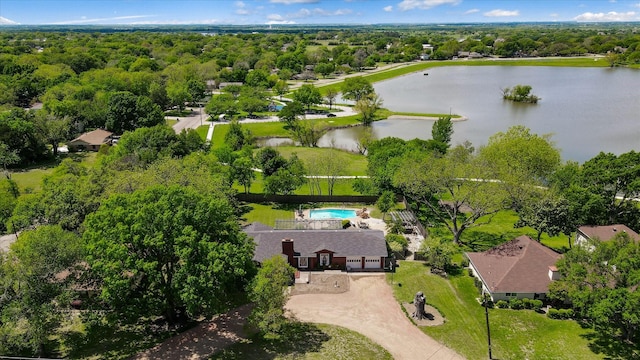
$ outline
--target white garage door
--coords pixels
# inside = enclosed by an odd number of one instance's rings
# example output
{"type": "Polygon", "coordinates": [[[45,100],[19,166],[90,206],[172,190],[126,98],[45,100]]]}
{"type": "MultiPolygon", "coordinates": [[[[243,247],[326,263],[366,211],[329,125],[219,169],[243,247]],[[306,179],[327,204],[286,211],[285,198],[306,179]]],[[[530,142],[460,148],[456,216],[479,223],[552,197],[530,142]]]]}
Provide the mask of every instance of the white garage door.
{"type": "Polygon", "coordinates": [[[365,268],[380,268],[380,259],[379,257],[373,258],[367,258],[369,257],[365,258],[365,268]]]}
{"type": "Polygon", "coordinates": [[[361,269],[362,267],[361,258],[359,257],[347,257],[346,262],[346,266],[350,268],[351,269],[361,269]]]}

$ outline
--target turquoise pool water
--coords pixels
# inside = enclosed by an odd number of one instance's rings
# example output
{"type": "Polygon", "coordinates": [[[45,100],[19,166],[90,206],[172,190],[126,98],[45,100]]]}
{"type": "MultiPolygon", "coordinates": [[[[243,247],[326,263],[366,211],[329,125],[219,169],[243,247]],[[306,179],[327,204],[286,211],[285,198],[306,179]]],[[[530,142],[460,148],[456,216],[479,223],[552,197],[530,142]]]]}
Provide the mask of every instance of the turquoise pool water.
{"type": "Polygon", "coordinates": [[[310,210],[310,219],[344,219],[356,217],[356,213],[355,210],[337,209],[320,209],[316,210],[310,210]]]}

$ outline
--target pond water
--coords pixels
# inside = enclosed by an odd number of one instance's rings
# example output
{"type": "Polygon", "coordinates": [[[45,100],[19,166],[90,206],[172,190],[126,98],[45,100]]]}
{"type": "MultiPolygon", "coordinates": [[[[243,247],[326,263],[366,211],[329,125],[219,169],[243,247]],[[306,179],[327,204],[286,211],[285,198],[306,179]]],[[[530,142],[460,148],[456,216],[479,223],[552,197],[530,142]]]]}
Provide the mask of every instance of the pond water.
{"type": "MultiPolygon", "coordinates": [[[[426,113],[452,113],[466,116],[468,120],[454,123],[453,145],[469,140],[476,148],[487,143],[489,137],[514,125],[524,125],[537,134],[552,134],[551,138],[560,149],[564,160],[586,161],[601,151],[612,152],[617,154],[640,148],[640,71],[636,69],[487,66],[481,67],[455,66],[428,69],[428,77],[421,72],[411,74],[374,84],[374,88],[384,101],[384,107],[396,111],[426,113]],[[542,98],[538,104],[518,104],[502,100],[502,89],[519,84],[532,85],[532,93],[542,98]]],[[[408,140],[413,138],[430,139],[433,122],[428,120],[395,119],[375,122],[372,127],[376,138],[394,136],[408,140]]],[[[364,129],[358,127],[330,131],[320,141],[319,146],[331,146],[332,142],[339,148],[355,150],[355,140],[364,129]]]]}

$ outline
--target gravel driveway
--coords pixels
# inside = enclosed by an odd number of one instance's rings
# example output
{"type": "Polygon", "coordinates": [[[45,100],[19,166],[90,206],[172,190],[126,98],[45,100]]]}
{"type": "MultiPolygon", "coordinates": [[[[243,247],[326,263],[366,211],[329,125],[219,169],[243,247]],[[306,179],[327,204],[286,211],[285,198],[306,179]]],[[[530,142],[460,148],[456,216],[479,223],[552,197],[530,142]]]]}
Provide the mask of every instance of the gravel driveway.
{"type": "Polygon", "coordinates": [[[305,294],[292,296],[285,307],[300,321],[332,324],[345,327],[363,334],[389,351],[395,359],[401,360],[426,359],[464,359],[461,355],[439,343],[422,332],[408,319],[393,296],[390,286],[386,282],[384,274],[364,275],[364,274],[349,275],[350,279],[349,291],[338,294],[305,294]]]}

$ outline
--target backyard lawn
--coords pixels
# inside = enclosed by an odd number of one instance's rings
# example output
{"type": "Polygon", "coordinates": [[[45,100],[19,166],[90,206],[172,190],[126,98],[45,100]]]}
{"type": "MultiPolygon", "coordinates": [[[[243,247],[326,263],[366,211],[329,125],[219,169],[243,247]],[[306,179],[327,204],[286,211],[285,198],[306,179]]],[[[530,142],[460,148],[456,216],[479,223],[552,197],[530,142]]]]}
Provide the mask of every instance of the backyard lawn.
{"type": "Polygon", "coordinates": [[[55,167],[58,166],[63,159],[68,158],[78,161],[87,166],[92,166],[95,162],[97,158],[97,153],[93,152],[83,152],[79,153],[61,154],[58,159],[54,160],[38,165],[22,169],[11,170],[11,177],[18,185],[21,192],[37,191],[41,190],[42,180],[45,176],[52,174],[55,167]]]}
{"type": "MultiPolygon", "coordinates": [[[[446,319],[443,326],[425,327],[421,328],[426,334],[458,352],[469,359],[487,359],[488,353],[484,308],[477,301],[479,294],[474,285],[473,279],[464,272],[458,275],[450,276],[449,280],[430,274],[428,267],[419,262],[400,261],[396,272],[393,276],[393,287],[395,295],[399,302],[410,302],[418,291],[424,291],[428,303],[438,309],[446,319]]],[[[590,340],[594,335],[594,330],[582,328],[577,322],[568,320],[554,320],[530,310],[489,309],[493,355],[494,359],[603,359],[606,355],[594,353],[591,348],[598,348],[590,340]]],[[[390,282],[393,275],[387,273],[387,278],[390,282]]],[[[623,358],[618,355],[611,358],[623,358]]]]}

